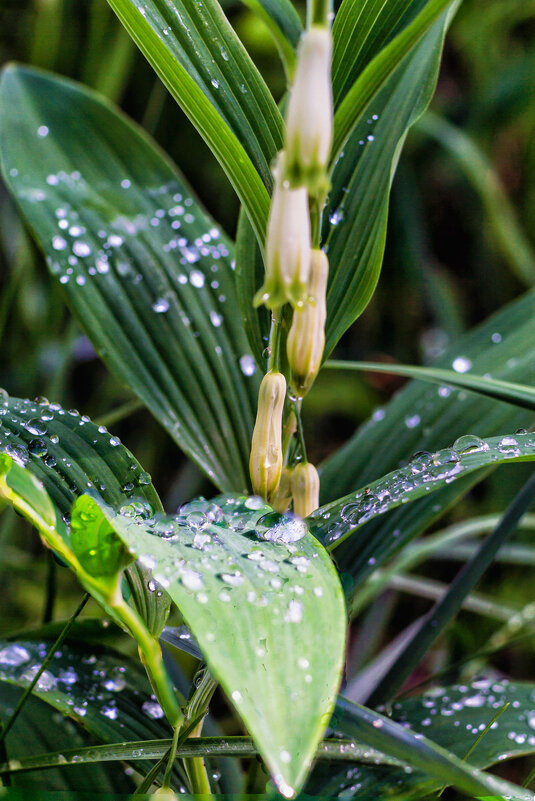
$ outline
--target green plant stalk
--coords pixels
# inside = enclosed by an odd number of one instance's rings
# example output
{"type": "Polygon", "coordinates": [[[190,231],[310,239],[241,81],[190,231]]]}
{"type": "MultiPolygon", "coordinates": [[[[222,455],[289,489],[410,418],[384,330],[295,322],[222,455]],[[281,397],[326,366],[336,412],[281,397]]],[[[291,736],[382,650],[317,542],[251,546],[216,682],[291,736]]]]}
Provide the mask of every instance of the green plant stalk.
{"type": "Polygon", "coordinates": [[[268,371],[281,371],[281,358],[282,336],[282,307],[272,310],[270,335],[268,349],[269,347],[268,371]]]}
{"type": "Polygon", "coordinates": [[[151,635],[138,613],[124,601],[118,593],[117,597],[109,602],[111,608],[117,615],[137,642],[141,659],[146,669],[159,702],[171,726],[175,729],[183,720],[183,716],[164,665],[160,646],[157,640],[151,635]]]}
{"type": "Polygon", "coordinates": [[[307,27],[316,26],[328,27],[330,23],[332,15],[332,4],[331,0],[308,0],[307,5],[307,27]]]}
{"type": "MultiPolygon", "coordinates": [[[[196,688],[185,710],[185,718],[183,726],[198,718],[207,711],[210,701],[217,686],[217,684],[206,667],[199,685],[196,688]]],[[[211,788],[203,756],[183,759],[193,794],[211,794],[211,788]]],[[[191,737],[200,737],[203,725],[203,716],[191,732],[191,737]]]]}
{"type": "Polygon", "coordinates": [[[273,17],[267,12],[258,0],[241,0],[265,25],[269,31],[274,41],[279,53],[287,81],[291,82],[294,74],[296,59],[296,55],[292,46],[273,17]]]}

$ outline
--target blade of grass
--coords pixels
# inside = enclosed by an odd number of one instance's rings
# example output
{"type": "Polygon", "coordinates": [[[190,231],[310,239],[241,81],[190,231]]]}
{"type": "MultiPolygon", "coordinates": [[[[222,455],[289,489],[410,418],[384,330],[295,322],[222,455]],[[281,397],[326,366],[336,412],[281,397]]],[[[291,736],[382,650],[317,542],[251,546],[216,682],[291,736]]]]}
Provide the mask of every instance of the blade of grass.
{"type": "Polygon", "coordinates": [[[405,650],[396,661],[369,699],[371,705],[380,704],[393,697],[430,647],[461,607],[463,602],[474,586],[480,579],[503,543],[516,529],[518,523],[535,499],[535,474],[532,474],[508,508],[494,531],[482,544],[477,553],[461,570],[445,595],[425,616],[419,628],[405,650]]]}
{"type": "MultiPolygon", "coordinates": [[[[535,411],[535,388],[531,386],[487,377],[438,368],[368,362],[331,360],[323,364],[323,368],[341,370],[352,370],[392,374],[442,385],[448,385],[477,393],[495,399],[511,403],[535,411]]],[[[462,370],[466,367],[466,362],[461,363],[462,370]]]]}

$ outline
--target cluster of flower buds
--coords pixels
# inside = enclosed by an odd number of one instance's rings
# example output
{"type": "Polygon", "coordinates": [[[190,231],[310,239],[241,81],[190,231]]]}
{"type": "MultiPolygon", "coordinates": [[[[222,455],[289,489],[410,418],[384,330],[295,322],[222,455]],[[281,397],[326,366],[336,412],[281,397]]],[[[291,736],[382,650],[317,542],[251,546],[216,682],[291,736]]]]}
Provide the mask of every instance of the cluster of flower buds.
{"type": "MultiPolygon", "coordinates": [[[[333,103],[331,83],[332,36],[328,25],[313,25],[304,32],[299,45],[295,75],[290,91],[286,117],[285,147],[278,157],[274,171],[274,187],[267,229],[265,256],[265,282],[253,299],[256,306],[263,304],[273,311],[274,321],[280,308],[288,303],[292,306],[293,316],[286,347],[291,388],[298,399],[307,393],[319,370],[325,345],[326,291],[329,265],[325,253],[312,247],[310,199],[321,207],[328,187],[328,167],[333,131],[333,103]]],[[[260,387],[257,416],[252,441],[250,472],[254,491],[266,499],[279,511],[286,511],[292,499],[295,513],[305,518],[318,506],[319,478],[314,466],[305,461],[294,468],[283,468],[282,422],[286,393],[286,379],[273,368],[265,376],[260,387]]],[[[276,357],[271,366],[279,367],[276,357]]]]}
{"type": "Polygon", "coordinates": [[[282,433],[282,420],[286,391],[286,380],[282,374],[271,370],[264,377],[261,383],[259,393],[257,415],[253,433],[250,460],[250,474],[254,492],[269,501],[273,499],[279,486],[283,464],[282,433]]]}

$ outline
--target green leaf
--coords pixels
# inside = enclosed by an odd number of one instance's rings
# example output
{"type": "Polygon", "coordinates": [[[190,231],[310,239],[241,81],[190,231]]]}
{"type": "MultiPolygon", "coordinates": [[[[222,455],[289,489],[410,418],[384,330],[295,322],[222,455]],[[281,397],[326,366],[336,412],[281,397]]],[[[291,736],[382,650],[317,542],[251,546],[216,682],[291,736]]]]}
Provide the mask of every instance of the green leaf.
{"type": "MultiPolygon", "coordinates": [[[[321,471],[322,503],[366,485],[396,468],[418,451],[434,451],[452,443],[454,439],[468,432],[484,437],[532,424],[532,413],[506,404],[450,388],[447,384],[437,387],[411,381],[385,407],[377,409],[372,418],[332,457],[323,466],[321,471]]],[[[470,361],[473,373],[513,382],[532,383],[535,379],[535,318],[533,314],[535,293],[530,292],[505,308],[451,346],[432,367],[449,369],[455,363],[467,366],[470,361]]],[[[485,474],[483,470],[455,482],[430,497],[397,509],[387,516],[366,524],[366,537],[351,538],[337,550],[337,562],[342,572],[352,576],[355,584],[361,581],[401,547],[423,531],[485,474]]]]}
{"type": "Polygon", "coordinates": [[[509,435],[485,439],[469,435],[461,437],[449,448],[432,453],[417,453],[406,466],[390,473],[360,489],[318,509],[306,518],[311,530],[318,539],[330,548],[335,547],[366,522],[403,504],[413,501],[452,483],[481,468],[511,461],[535,461],[535,434],[509,435]]]}
{"type": "MultiPolygon", "coordinates": [[[[182,508],[178,516],[132,519],[115,513],[112,508],[95,499],[92,512],[97,518],[99,509],[133,555],[146,565],[177,605],[196,638],[215,678],[219,681],[253,737],[280,791],[290,798],[302,785],[334,704],[344,658],[345,612],[339,578],[326,552],[308,532],[302,520],[274,513],[257,498],[223,497],[216,502],[195,501],[182,508]]],[[[78,514],[80,500],[73,506],[73,522],[78,514]]]]}
{"type": "MultiPolygon", "coordinates": [[[[58,404],[46,401],[34,402],[0,396],[0,496],[4,497],[37,526],[48,545],[67,558],[72,550],[67,522],[74,499],[89,489],[97,491],[104,501],[118,507],[138,503],[152,513],[161,509],[161,504],[150,478],[130,452],[102,426],[97,426],[74,410],[66,411],[58,404]]],[[[167,618],[170,601],[164,592],[160,596],[148,590],[149,576],[143,566],[133,565],[126,570],[126,577],[136,607],[152,633],[160,634],[167,618]]]]}
{"type": "Polygon", "coordinates": [[[403,61],[421,41],[425,35],[437,22],[442,15],[446,12],[443,24],[448,22],[459,4],[459,0],[429,0],[421,12],[385,47],[378,53],[362,72],[346,94],[335,114],[334,127],[334,135],[332,151],[334,159],[338,157],[353,129],[367,108],[403,61]]]}
{"type": "MultiPolygon", "coordinates": [[[[371,96],[361,105],[354,103],[352,92],[347,95],[353,112],[355,129],[334,166],[331,193],[323,216],[322,241],[328,252],[330,265],[325,356],[330,353],[342,335],[366,308],[374,292],[381,270],[385,242],[390,188],[403,143],[409,129],[429,104],[435,88],[443,45],[450,14],[445,12],[424,35],[413,43],[409,52],[389,77],[379,93],[371,96]]],[[[369,73],[374,77],[377,67],[376,63],[397,41],[397,37],[370,63],[354,85],[359,86],[369,73]]],[[[429,3],[415,21],[430,8],[437,4],[429,3]]],[[[399,35],[404,36],[410,26],[399,35]]]]}
{"type": "MultiPolygon", "coordinates": [[[[535,743],[532,708],[535,685],[482,679],[467,686],[437,687],[424,694],[393,704],[393,722],[360,707],[347,704],[347,716],[337,723],[342,732],[360,735],[360,741],[378,746],[380,740],[383,752],[401,755],[406,748],[405,760],[416,768],[411,772],[394,768],[355,766],[351,772],[339,772],[313,791],[318,794],[358,799],[400,797],[404,799],[431,798],[434,791],[447,783],[465,789],[461,783],[456,783],[445,765],[443,777],[439,775],[441,764],[428,752],[428,746],[444,749],[459,760],[463,760],[485,728],[504,707],[509,704],[469,754],[465,770],[475,778],[489,783],[486,795],[499,796],[503,794],[515,799],[530,798],[529,792],[510,785],[508,789],[498,784],[491,790],[491,783],[503,781],[476,771],[514,757],[534,753],[535,743]],[[366,724],[375,718],[385,721],[385,726],[377,729],[378,736],[369,736],[370,729],[366,724]],[[427,739],[423,741],[415,740],[412,732],[427,739]],[[397,724],[410,729],[400,729],[397,724]]],[[[471,796],[482,796],[483,792],[466,788],[471,796]]]]}
{"type": "Polygon", "coordinates": [[[256,404],[257,380],[248,372],[248,347],[236,306],[231,244],[198,205],[183,181],[142,132],[96,95],[75,84],[34,71],[11,67],[5,71],[0,88],[1,146],[4,175],[47,258],[51,273],[59,280],[74,311],[109,368],[138,395],[175,440],[221,489],[244,491],[248,485],[248,457],[256,404]]]}
{"type": "Polygon", "coordinates": [[[243,0],[244,4],[250,8],[265,24],[270,32],[279,51],[288,80],[292,78],[296,58],[295,51],[297,47],[302,30],[301,22],[297,12],[290,0],[243,0]]]}
{"type": "MultiPolygon", "coordinates": [[[[535,410],[535,389],[531,386],[458,371],[437,368],[383,363],[344,361],[331,360],[323,366],[327,368],[339,370],[355,370],[390,374],[404,376],[444,386],[445,385],[459,389],[465,389],[492,398],[510,403],[531,410],[535,410]]],[[[468,362],[461,359],[457,366],[461,371],[468,367],[468,362]]]]}
{"type": "MultiPolygon", "coordinates": [[[[170,729],[163,716],[162,710],[151,694],[151,689],[141,665],[109,649],[81,644],[64,646],[54,657],[50,665],[40,678],[32,695],[49,705],[74,722],[102,743],[113,743],[125,738],[154,740],[170,736],[170,729]]],[[[21,641],[0,643],[0,682],[24,688],[31,682],[53,641],[21,641]]],[[[150,762],[138,763],[138,769],[150,770],[150,762]]],[[[7,737],[8,752],[17,729],[7,737]]],[[[175,777],[181,777],[180,770],[175,769],[175,777]]]]}
{"type": "Polygon", "coordinates": [[[269,162],[282,142],[280,114],[262,79],[215,1],[200,4],[174,3],[172,7],[160,0],[142,4],[139,0],[107,0],[134,40],[217,158],[237,193],[261,242],[264,236],[270,199],[263,182],[270,186],[269,162]]]}
{"type": "Polygon", "coordinates": [[[372,59],[421,11],[427,0],[353,0],[343,0],[336,15],[333,26],[333,58],[332,75],[334,102],[336,106],[372,59]]]}
{"type": "MultiPolygon", "coordinates": [[[[132,791],[132,782],[123,772],[117,770],[116,766],[73,764],[72,770],[66,771],[58,756],[70,750],[89,748],[92,738],[85,733],[83,729],[67,718],[60,717],[54,709],[37,698],[29,698],[15,725],[9,743],[9,757],[11,764],[21,763],[44,751],[53,751],[56,755],[56,768],[48,771],[35,770],[30,773],[10,774],[11,785],[34,800],[36,791],[45,791],[63,795],[62,791],[85,790],[89,787],[98,787],[102,793],[127,793],[132,791]]],[[[0,716],[3,722],[8,719],[22,692],[15,687],[0,681],[0,716]]]]}

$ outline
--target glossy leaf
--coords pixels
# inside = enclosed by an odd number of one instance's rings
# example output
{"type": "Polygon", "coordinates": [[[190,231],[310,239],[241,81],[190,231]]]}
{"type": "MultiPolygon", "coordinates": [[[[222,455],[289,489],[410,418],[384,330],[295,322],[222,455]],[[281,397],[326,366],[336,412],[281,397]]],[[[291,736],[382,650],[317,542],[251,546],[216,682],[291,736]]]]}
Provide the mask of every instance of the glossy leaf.
{"type": "MultiPolygon", "coordinates": [[[[152,740],[170,736],[171,731],[163,716],[163,711],[154,698],[142,667],[123,655],[107,649],[84,645],[65,645],[54,657],[50,665],[41,676],[32,695],[69,718],[103,743],[113,743],[125,738],[152,740]]],[[[30,683],[54,641],[5,641],[0,644],[0,682],[24,688],[30,683]]],[[[137,766],[144,770],[150,769],[150,763],[145,762],[137,766]]],[[[15,736],[16,730],[7,739],[8,750],[11,736],[15,736]]],[[[180,769],[174,776],[181,777],[180,769]]]]}
{"type": "Polygon", "coordinates": [[[279,51],[288,80],[292,77],[296,59],[295,52],[302,30],[301,22],[295,8],[290,0],[243,0],[244,4],[248,6],[266,25],[279,51]]]}
{"type": "MultiPolygon", "coordinates": [[[[376,410],[372,419],[362,426],[348,442],[323,465],[321,474],[323,503],[368,484],[397,467],[417,451],[434,451],[452,444],[455,438],[467,433],[484,437],[530,425],[533,419],[530,412],[443,385],[437,388],[412,381],[384,407],[376,410]]],[[[454,363],[476,374],[490,376],[497,379],[530,384],[535,380],[535,319],[534,315],[535,295],[531,292],[505,308],[451,346],[432,367],[451,369],[454,363]]],[[[414,537],[422,532],[486,473],[482,470],[455,482],[429,497],[397,509],[386,517],[366,524],[366,537],[351,538],[337,550],[337,562],[342,572],[352,576],[357,584],[414,537]]]]}
{"type": "Polygon", "coordinates": [[[508,435],[485,439],[469,435],[459,438],[452,447],[433,453],[417,453],[407,466],[392,472],[361,489],[320,508],[306,519],[311,530],[318,539],[330,548],[341,542],[366,522],[401,505],[415,500],[452,483],[478,469],[511,461],[535,461],[535,434],[508,435]]]}
{"type": "Polygon", "coordinates": [[[12,67],[5,70],[0,89],[1,146],[4,175],[47,258],[51,273],[59,280],[72,307],[109,368],[138,395],[184,451],[223,489],[244,490],[248,485],[248,459],[257,388],[256,377],[250,376],[248,346],[236,309],[231,244],[198,205],[180,177],[143,133],[96,95],[75,84],[34,71],[12,67]]]}
{"type": "Polygon", "coordinates": [[[361,741],[377,744],[380,740],[385,753],[396,751],[398,757],[405,749],[406,761],[414,767],[411,772],[394,768],[361,766],[355,765],[351,771],[338,772],[320,787],[314,786],[315,793],[336,797],[340,792],[346,798],[367,799],[372,796],[384,798],[401,796],[405,799],[431,798],[436,790],[451,783],[477,797],[489,795],[500,797],[502,794],[515,799],[531,798],[529,791],[511,785],[504,787],[501,780],[477,771],[510,758],[535,752],[532,708],[535,685],[481,679],[468,686],[437,687],[424,694],[394,704],[392,712],[393,723],[368,710],[347,704],[346,715],[337,724],[342,732],[360,733],[361,741]],[[460,761],[470,752],[464,769],[475,778],[489,783],[486,793],[466,788],[454,780],[453,775],[429,753],[428,746],[444,749],[460,761]],[[385,726],[377,729],[377,736],[367,737],[367,724],[375,718],[385,721],[385,726]],[[412,732],[426,740],[415,741],[412,732]],[[496,722],[480,736],[498,714],[496,722]],[[399,729],[396,723],[409,729],[399,729]],[[440,777],[440,767],[445,769],[440,777]],[[393,747],[388,749],[389,739],[393,747]]]}
{"type": "MultiPolygon", "coordinates": [[[[274,513],[257,498],[223,497],[218,502],[195,501],[181,508],[179,516],[145,519],[116,514],[112,508],[94,500],[92,526],[97,522],[99,509],[131,552],[150,569],[154,578],[174,600],[195,636],[211,670],[244,721],[281,792],[290,798],[303,782],[333,706],[343,664],[345,635],[345,609],[337,574],[326,552],[308,532],[302,520],[274,513]]],[[[90,500],[84,497],[73,506],[73,524],[79,512],[79,503],[90,500]]]]}
{"type": "Polygon", "coordinates": [[[354,370],[398,375],[458,389],[465,389],[498,400],[507,402],[531,410],[535,410],[535,388],[526,384],[521,384],[463,372],[465,368],[470,369],[467,362],[461,359],[457,366],[457,371],[438,368],[407,365],[401,365],[394,363],[384,363],[341,361],[332,360],[326,363],[325,368],[341,370],[354,370]]]}
{"type": "Polygon", "coordinates": [[[270,185],[269,161],[281,142],[281,118],[276,106],[259,74],[244,50],[215,0],[200,4],[184,3],[169,5],[159,0],[143,4],[137,0],[108,0],[110,5],[159,76],[206,142],[222,166],[247,212],[259,240],[263,242],[270,199],[263,183],[270,185]]]}
{"type": "MultiPolygon", "coordinates": [[[[89,746],[92,738],[85,733],[82,727],[75,724],[72,720],[59,716],[54,708],[36,698],[29,698],[25,705],[9,739],[9,757],[12,764],[21,763],[44,751],[54,751],[57,756],[68,750],[83,749],[89,746]]],[[[60,759],[56,759],[56,766],[51,770],[37,770],[10,776],[11,787],[33,799],[37,791],[56,792],[62,795],[64,791],[84,790],[92,786],[98,786],[102,793],[127,793],[133,790],[132,780],[114,765],[80,765],[73,763],[72,770],[66,771],[60,759]]],[[[21,689],[0,681],[0,714],[2,721],[7,721],[21,694],[21,689]]]]}
{"type": "MultiPolygon", "coordinates": [[[[76,497],[89,489],[95,490],[107,502],[118,507],[138,500],[152,511],[161,510],[161,504],[149,476],[125,447],[102,426],[97,426],[74,410],[66,411],[57,403],[28,401],[0,396],[0,475],[0,481],[11,502],[38,527],[50,546],[57,550],[65,547],[66,555],[72,550],[67,523],[71,506],[76,497]],[[12,459],[17,469],[12,470],[12,459]]],[[[163,593],[159,596],[147,590],[148,574],[142,566],[132,565],[125,573],[136,606],[151,631],[158,634],[164,626],[169,610],[169,598],[163,593]]]]}
{"type": "MultiPolygon", "coordinates": [[[[347,328],[359,317],[371,299],[379,278],[384,252],[390,188],[403,143],[409,129],[429,104],[435,88],[445,34],[450,15],[446,12],[413,46],[380,91],[363,106],[355,118],[355,129],[335,165],[332,177],[332,188],[323,218],[322,241],[328,252],[330,267],[325,355],[329,354],[347,328]]],[[[364,78],[368,70],[375,70],[373,59],[355,85],[364,78]]],[[[387,51],[382,49],[379,58],[387,51]]]]}

